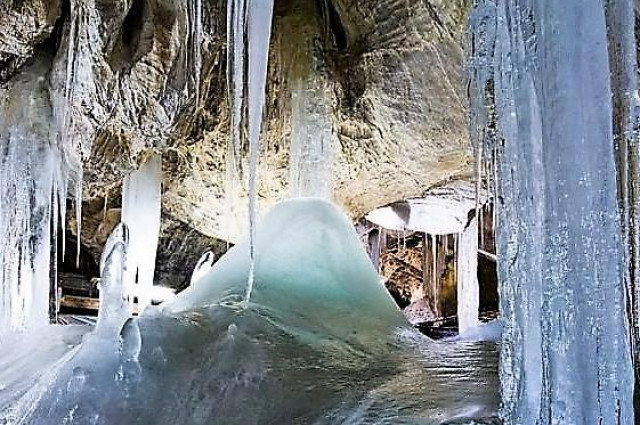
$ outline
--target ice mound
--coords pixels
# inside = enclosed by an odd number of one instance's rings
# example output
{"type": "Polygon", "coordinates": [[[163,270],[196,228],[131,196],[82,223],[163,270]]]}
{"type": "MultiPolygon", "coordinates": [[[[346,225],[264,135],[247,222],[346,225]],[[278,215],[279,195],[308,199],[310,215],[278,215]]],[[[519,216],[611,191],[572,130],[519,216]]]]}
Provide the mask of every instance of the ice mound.
{"type": "MultiPolygon", "coordinates": [[[[380,327],[391,331],[396,327],[408,324],[389,294],[381,283],[347,217],[331,203],[313,198],[300,198],[282,202],[274,207],[259,225],[256,237],[255,283],[250,308],[267,308],[274,314],[304,322],[312,326],[319,324],[337,334],[344,334],[356,329],[380,327]],[[361,322],[364,315],[368,318],[366,323],[361,322]]],[[[244,241],[234,247],[216,263],[212,270],[165,307],[165,311],[175,313],[191,310],[219,303],[241,303],[245,294],[249,270],[248,242],[244,241]]]]}
{"type": "Polygon", "coordinates": [[[347,218],[332,205],[319,200],[289,200],[275,207],[263,220],[257,231],[255,289],[250,303],[243,302],[249,272],[248,245],[242,242],[222,258],[196,284],[162,308],[148,308],[142,316],[127,321],[116,339],[95,332],[87,336],[71,360],[59,368],[49,381],[37,385],[12,406],[0,406],[0,424],[146,424],[163,425],[186,424],[223,424],[227,425],[377,423],[435,424],[465,415],[471,404],[478,417],[495,414],[498,405],[496,348],[440,346],[413,332],[379,281],[347,218]],[[488,369],[470,369],[469,364],[485,364],[488,369]],[[412,335],[411,342],[401,335],[412,335]]]}

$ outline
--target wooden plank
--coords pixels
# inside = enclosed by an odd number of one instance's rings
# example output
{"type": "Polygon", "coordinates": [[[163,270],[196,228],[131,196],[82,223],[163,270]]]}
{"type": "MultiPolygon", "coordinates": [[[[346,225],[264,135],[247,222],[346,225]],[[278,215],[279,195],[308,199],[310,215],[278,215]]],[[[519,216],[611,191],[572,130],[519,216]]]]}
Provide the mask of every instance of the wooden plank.
{"type": "Polygon", "coordinates": [[[495,263],[497,262],[497,256],[486,251],[479,249],[478,252],[478,254],[495,263]]]}
{"type": "Polygon", "coordinates": [[[80,309],[95,310],[99,310],[99,299],[97,298],[82,297],[76,296],[66,295],[61,297],[60,303],[61,307],[75,308],[80,309]]]}
{"type": "Polygon", "coordinates": [[[98,291],[95,282],[85,276],[76,274],[68,273],[58,273],[58,286],[63,288],[86,292],[90,293],[98,291]]]}

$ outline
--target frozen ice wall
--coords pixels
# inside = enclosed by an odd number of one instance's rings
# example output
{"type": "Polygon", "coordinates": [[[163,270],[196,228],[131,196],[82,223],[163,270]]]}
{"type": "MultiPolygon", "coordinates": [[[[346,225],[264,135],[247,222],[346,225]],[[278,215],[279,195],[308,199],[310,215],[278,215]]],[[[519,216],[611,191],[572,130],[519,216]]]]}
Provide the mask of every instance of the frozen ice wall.
{"type": "Polygon", "coordinates": [[[610,58],[619,53],[608,45],[608,35],[615,29],[607,26],[604,3],[597,0],[563,1],[500,0],[479,2],[471,20],[474,74],[477,87],[471,105],[481,135],[474,140],[485,144],[490,114],[484,109],[486,103],[477,99],[494,91],[498,132],[503,141],[498,154],[498,253],[502,320],[504,324],[501,366],[504,422],[518,424],[632,424],[632,373],[623,271],[625,265],[618,213],[614,143],[612,94],[620,95],[611,80],[610,58]]]}
{"type": "Polygon", "coordinates": [[[479,324],[478,316],[479,314],[479,289],[477,263],[478,263],[478,221],[475,217],[458,237],[457,258],[457,275],[458,279],[457,290],[457,306],[459,333],[463,334],[475,327],[479,324]]]}
{"type": "Polygon", "coordinates": [[[56,135],[50,124],[52,120],[45,66],[38,63],[25,71],[6,88],[0,88],[0,333],[29,326],[41,326],[48,323],[50,283],[50,267],[54,237],[60,212],[64,210],[66,197],[66,174],[62,153],[58,147],[56,135]]]}
{"type": "Polygon", "coordinates": [[[157,248],[159,236],[161,215],[161,159],[159,155],[153,154],[135,171],[130,174],[123,183],[122,214],[122,221],[129,227],[129,244],[127,262],[127,273],[125,287],[132,308],[134,297],[138,297],[138,312],[143,311],[151,302],[157,248]]]}

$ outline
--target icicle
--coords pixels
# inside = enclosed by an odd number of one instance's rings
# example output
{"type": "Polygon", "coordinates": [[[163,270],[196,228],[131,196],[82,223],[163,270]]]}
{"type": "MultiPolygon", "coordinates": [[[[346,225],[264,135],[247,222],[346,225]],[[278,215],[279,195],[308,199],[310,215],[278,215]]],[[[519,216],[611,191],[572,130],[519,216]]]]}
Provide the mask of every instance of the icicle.
{"type": "Polygon", "coordinates": [[[77,19],[75,0],[71,0],[69,3],[70,11],[70,21],[67,51],[66,67],[65,86],[65,103],[63,117],[63,139],[67,139],[71,131],[70,129],[72,121],[73,107],[74,68],[75,62],[75,43],[77,19]]]}
{"type": "Polygon", "coordinates": [[[459,260],[458,262],[459,252],[459,238],[457,234],[452,235],[454,239],[453,246],[453,262],[454,280],[457,286],[459,279],[458,270],[458,266],[459,260]]]}
{"type": "Polygon", "coordinates": [[[77,234],[76,253],[76,267],[79,268],[80,266],[81,242],[82,218],[82,203],[83,171],[81,166],[77,173],[78,173],[76,185],[75,201],[76,213],[76,230],[77,234]]]}
{"type": "Polygon", "coordinates": [[[52,251],[51,260],[51,274],[50,278],[52,283],[50,286],[50,291],[53,290],[53,294],[49,293],[50,299],[53,295],[54,301],[54,307],[52,312],[51,309],[51,304],[49,314],[53,313],[53,323],[57,323],[58,319],[58,278],[58,228],[59,224],[58,219],[59,216],[57,212],[59,210],[58,199],[58,179],[54,179],[52,183],[51,202],[52,207],[51,214],[52,221],[51,230],[51,247],[52,251]]]}
{"type": "Polygon", "coordinates": [[[203,34],[202,25],[202,0],[193,0],[193,5],[194,9],[193,14],[193,36],[194,66],[195,88],[195,99],[196,111],[200,106],[200,96],[202,65],[202,45],[203,41],[202,32],[203,34]]]}
{"type": "MultiPolygon", "coordinates": [[[[66,61],[65,84],[65,92],[62,119],[62,126],[60,130],[63,145],[68,147],[73,145],[72,136],[73,138],[73,112],[74,100],[75,68],[76,39],[78,15],[77,6],[75,0],[69,1],[70,14],[66,61]]],[[[61,219],[63,232],[62,237],[62,260],[65,261],[66,247],[66,201],[59,204],[65,208],[61,208],[61,219]]],[[[77,206],[76,208],[76,219],[79,217],[77,206]]],[[[63,195],[66,200],[66,183],[65,186],[65,191],[63,195]]],[[[77,196],[76,190],[76,201],[83,198],[77,196]]],[[[80,236],[78,233],[78,245],[80,242],[80,236]]]]}
{"type": "Polygon", "coordinates": [[[485,205],[483,204],[478,211],[479,215],[478,217],[479,225],[478,227],[479,235],[476,236],[479,237],[480,241],[479,245],[479,249],[484,249],[484,221],[485,205]]]}
{"type": "Polygon", "coordinates": [[[439,282],[437,272],[437,235],[431,235],[432,253],[432,291],[434,299],[434,311],[437,316],[439,313],[439,295],[438,297],[439,282]]]}
{"type": "Polygon", "coordinates": [[[242,127],[243,95],[245,80],[244,70],[245,64],[245,19],[246,9],[245,0],[228,0],[227,7],[227,74],[228,96],[230,103],[230,121],[231,135],[227,143],[226,170],[225,195],[228,207],[228,227],[237,217],[237,212],[235,207],[237,203],[237,192],[240,179],[239,174],[239,158],[242,146],[242,127]]]}
{"type": "Polygon", "coordinates": [[[461,334],[478,325],[479,301],[479,286],[477,276],[478,240],[478,221],[475,217],[462,234],[460,238],[460,248],[458,252],[459,259],[458,264],[457,299],[458,309],[457,314],[458,318],[459,330],[461,334]]]}
{"type": "Polygon", "coordinates": [[[63,264],[65,260],[66,242],[66,217],[67,185],[67,181],[66,177],[60,179],[58,190],[58,200],[60,223],[60,230],[62,231],[61,242],[62,255],[61,257],[63,264]]]}
{"type": "Polygon", "coordinates": [[[103,222],[105,222],[106,221],[108,205],[108,192],[105,193],[105,194],[103,210],[103,222]]]}
{"type": "Polygon", "coordinates": [[[259,141],[266,94],[267,67],[269,54],[269,45],[271,33],[273,6],[273,0],[249,0],[247,17],[248,59],[248,88],[249,148],[250,153],[249,168],[249,194],[250,264],[249,277],[245,299],[245,303],[249,303],[254,282],[255,272],[255,230],[257,214],[257,168],[260,145],[259,141]]]}

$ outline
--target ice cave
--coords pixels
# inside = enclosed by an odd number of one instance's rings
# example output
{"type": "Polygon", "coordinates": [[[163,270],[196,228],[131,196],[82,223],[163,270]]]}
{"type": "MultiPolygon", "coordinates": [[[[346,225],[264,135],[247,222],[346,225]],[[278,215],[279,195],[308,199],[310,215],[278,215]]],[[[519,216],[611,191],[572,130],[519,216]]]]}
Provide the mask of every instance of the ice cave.
{"type": "Polygon", "coordinates": [[[0,3],[0,425],[252,425],[482,425],[640,425],[640,103],[639,90],[640,0],[5,0],[0,3]]]}

